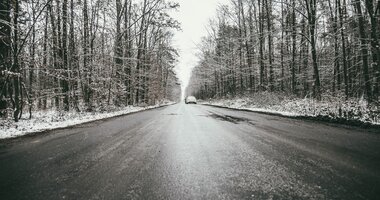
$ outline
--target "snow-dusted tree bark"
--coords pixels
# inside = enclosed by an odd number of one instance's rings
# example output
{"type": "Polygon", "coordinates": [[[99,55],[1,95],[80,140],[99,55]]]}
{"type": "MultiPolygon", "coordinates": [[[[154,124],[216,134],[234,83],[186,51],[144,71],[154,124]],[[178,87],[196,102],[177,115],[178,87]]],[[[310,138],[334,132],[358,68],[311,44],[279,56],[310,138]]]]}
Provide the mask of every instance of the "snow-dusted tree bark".
{"type": "MultiPolygon", "coordinates": [[[[89,31],[89,24],[88,9],[88,5],[87,0],[83,0],[83,36],[82,41],[83,57],[83,79],[85,80],[81,80],[82,87],[83,87],[83,97],[88,111],[92,111],[92,91],[91,86],[92,80],[90,68],[89,66],[90,62],[89,41],[89,36],[90,38],[89,31]]],[[[82,79],[81,75],[79,75],[81,79],[82,79]]]]}
{"type": "Polygon", "coordinates": [[[63,102],[65,111],[69,111],[70,106],[69,99],[69,80],[68,82],[69,77],[68,70],[69,72],[68,61],[68,55],[67,51],[68,51],[67,47],[68,39],[67,29],[68,15],[68,2],[67,0],[63,0],[62,7],[62,57],[63,61],[62,70],[63,70],[61,82],[62,88],[62,92],[64,97],[63,102]]]}
{"type": "Polygon", "coordinates": [[[20,75],[19,54],[19,34],[18,30],[19,30],[18,24],[19,10],[19,1],[15,0],[13,3],[14,14],[13,19],[13,40],[12,44],[13,48],[13,63],[11,72],[15,73],[14,74],[13,81],[13,94],[14,92],[13,101],[13,111],[14,109],[13,117],[16,122],[18,122],[20,116],[19,115],[21,111],[21,103],[20,94],[22,93],[21,88],[20,80],[21,76],[20,75]]]}
{"type": "Polygon", "coordinates": [[[368,71],[369,66],[368,59],[367,40],[368,40],[367,35],[364,28],[365,20],[362,11],[361,4],[360,0],[354,0],[355,12],[357,13],[358,19],[358,27],[360,39],[361,47],[360,45],[361,50],[361,54],[362,64],[364,83],[365,93],[367,100],[371,101],[372,97],[371,84],[369,76],[369,69],[368,71]]]}
{"type": "Polygon", "coordinates": [[[305,0],[309,28],[310,38],[311,51],[313,70],[313,75],[314,79],[313,88],[313,94],[316,99],[321,99],[321,86],[319,74],[319,70],[317,58],[316,36],[316,28],[317,22],[316,24],[317,16],[317,5],[316,0],[305,0]]]}
{"type": "Polygon", "coordinates": [[[374,88],[373,95],[376,100],[379,97],[380,93],[380,51],[379,34],[378,30],[379,26],[380,8],[380,1],[375,2],[372,0],[365,0],[365,5],[369,16],[371,27],[371,33],[370,31],[371,38],[370,42],[371,46],[372,56],[372,61],[374,68],[375,75],[374,76],[374,88]]]}

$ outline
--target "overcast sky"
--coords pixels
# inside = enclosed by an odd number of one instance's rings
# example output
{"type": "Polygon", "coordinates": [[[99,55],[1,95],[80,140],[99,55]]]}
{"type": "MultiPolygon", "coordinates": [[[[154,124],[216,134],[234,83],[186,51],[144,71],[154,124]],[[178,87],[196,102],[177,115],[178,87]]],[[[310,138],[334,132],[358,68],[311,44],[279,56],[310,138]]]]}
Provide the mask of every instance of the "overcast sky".
{"type": "Polygon", "coordinates": [[[202,37],[207,35],[207,31],[206,26],[208,25],[209,19],[215,16],[218,5],[225,4],[229,0],[174,0],[180,4],[180,9],[176,12],[172,13],[172,17],[176,19],[181,23],[182,31],[177,31],[174,40],[174,44],[176,48],[180,50],[180,56],[178,65],[176,69],[180,80],[182,84],[183,89],[187,86],[191,73],[191,69],[196,65],[198,60],[196,56],[196,45],[200,43],[202,37]]]}

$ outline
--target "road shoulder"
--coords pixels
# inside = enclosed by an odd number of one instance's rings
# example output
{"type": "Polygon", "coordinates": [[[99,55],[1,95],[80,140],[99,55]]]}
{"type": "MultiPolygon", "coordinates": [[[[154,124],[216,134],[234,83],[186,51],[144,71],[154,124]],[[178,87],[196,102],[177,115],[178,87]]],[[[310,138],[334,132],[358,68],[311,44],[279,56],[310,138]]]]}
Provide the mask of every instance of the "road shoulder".
{"type": "Polygon", "coordinates": [[[211,103],[203,103],[205,102],[199,104],[203,105],[213,107],[226,109],[238,111],[242,111],[268,115],[281,117],[294,119],[301,120],[306,120],[328,124],[334,126],[346,127],[351,128],[349,127],[363,128],[371,132],[375,133],[380,134],[380,125],[368,123],[357,120],[349,120],[342,118],[332,118],[325,116],[309,116],[297,115],[285,113],[269,111],[265,111],[264,109],[261,110],[257,109],[239,108],[235,108],[226,106],[210,104],[211,103]]]}
{"type": "Polygon", "coordinates": [[[17,123],[11,120],[0,120],[0,141],[11,140],[23,137],[31,137],[37,135],[44,134],[54,130],[59,130],[76,127],[77,126],[107,120],[132,114],[152,110],[176,104],[173,101],[172,103],[143,107],[134,107],[130,106],[115,112],[101,113],[59,113],[55,112],[51,113],[44,113],[31,119],[22,119],[17,123]]]}

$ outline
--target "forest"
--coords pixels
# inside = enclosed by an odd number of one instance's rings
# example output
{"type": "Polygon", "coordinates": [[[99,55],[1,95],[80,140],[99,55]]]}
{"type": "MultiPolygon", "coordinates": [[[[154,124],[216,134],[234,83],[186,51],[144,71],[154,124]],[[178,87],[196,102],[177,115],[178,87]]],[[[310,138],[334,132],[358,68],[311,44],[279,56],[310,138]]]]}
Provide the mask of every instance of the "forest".
{"type": "Polygon", "coordinates": [[[200,61],[193,71],[187,94],[191,94],[203,99],[234,98],[244,96],[254,97],[266,95],[270,102],[273,98],[304,99],[310,99],[314,102],[323,101],[328,104],[338,102],[363,102],[375,112],[379,113],[380,75],[380,47],[379,42],[380,32],[380,1],[372,0],[256,0],[231,0],[230,4],[220,5],[215,18],[210,20],[208,28],[208,34],[199,46],[199,55],[200,61]]]}
{"type": "Polygon", "coordinates": [[[160,0],[144,0],[140,1],[128,0],[112,0],[108,1],[98,0],[1,0],[0,6],[0,117],[11,117],[17,122],[24,113],[28,113],[28,117],[32,119],[33,111],[54,109],[63,111],[92,112],[106,110],[110,106],[145,105],[153,105],[164,100],[177,101],[181,92],[180,84],[174,69],[178,59],[178,52],[173,46],[172,42],[174,31],[180,29],[180,24],[167,13],[178,8],[179,4],[160,0]]]}

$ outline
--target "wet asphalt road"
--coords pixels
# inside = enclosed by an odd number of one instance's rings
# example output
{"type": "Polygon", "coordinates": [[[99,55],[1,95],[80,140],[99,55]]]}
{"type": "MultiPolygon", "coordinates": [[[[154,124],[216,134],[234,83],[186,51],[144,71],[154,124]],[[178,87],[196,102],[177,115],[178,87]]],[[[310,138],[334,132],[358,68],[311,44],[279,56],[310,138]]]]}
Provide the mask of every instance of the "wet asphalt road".
{"type": "Polygon", "coordinates": [[[96,122],[9,141],[0,141],[0,199],[233,199],[380,199],[380,135],[376,131],[280,117],[199,105],[176,104],[175,105],[96,122]]]}

